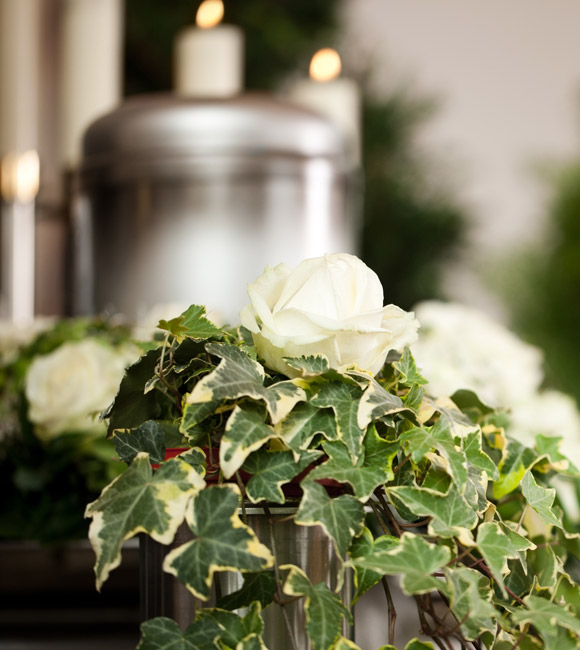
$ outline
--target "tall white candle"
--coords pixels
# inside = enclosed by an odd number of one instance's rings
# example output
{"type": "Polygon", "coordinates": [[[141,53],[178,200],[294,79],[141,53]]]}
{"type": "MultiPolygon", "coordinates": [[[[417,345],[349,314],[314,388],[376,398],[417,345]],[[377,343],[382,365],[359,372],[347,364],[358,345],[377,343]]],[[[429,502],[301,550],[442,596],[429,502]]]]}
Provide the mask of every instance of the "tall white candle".
{"type": "Polygon", "coordinates": [[[310,66],[310,79],[298,79],[289,89],[287,99],[296,105],[307,108],[319,113],[333,123],[338,129],[343,137],[347,153],[353,165],[358,165],[360,161],[360,134],[361,130],[360,119],[360,97],[358,87],[354,81],[340,76],[341,64],[339,54],[330,48],[321,49],[313,56],[310,66]]]}
{"type": "Polygon", "coordinates": [[[2,316],[23,324],[34,318],[35,221],[35,197],[38,190],[39,176],[38,137],[39,124],[40,28],[41,0],[0,0],[0,149],[1,171],[0,200],[1,242],[0,260],[1,270],[0,311],[2,316]]]}
{"type": "Polygon", "coordinates": [[[178,35],[175,46],[175,89],[178,94],[185,96],[218,98],[233,96],[241,92],[243,87],[243,68],[244,52],[243,33],[237,26],[219,24],[223,16],[223,3],[219,0],[205,0],[198,9],[196,20],[196,26],[185,29],[178,35]]]}
{"type": "Polygon", "coordinates": [[[62,92],[61,97],[62,117],[60,127],[61,154],[64,165],[70,168],[75,166],[80,158],[83,132],[92,121],[113,109],[119,103],[121,92],[123,5],[122,0],[64,0],[61,71],[62,92]]]}

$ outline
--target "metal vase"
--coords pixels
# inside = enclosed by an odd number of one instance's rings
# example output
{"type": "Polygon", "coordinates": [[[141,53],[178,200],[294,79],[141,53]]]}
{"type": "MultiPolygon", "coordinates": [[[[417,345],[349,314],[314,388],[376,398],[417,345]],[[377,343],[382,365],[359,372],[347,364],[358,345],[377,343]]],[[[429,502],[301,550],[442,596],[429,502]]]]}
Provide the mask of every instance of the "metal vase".
{"type": "MultiPolygon", "coordinates": [[[[341,561],[336,553],[332,542],[320,526],[297,526],[291,517],[296,508],[280,507],[270,509],[271,521],[261,508],[251,507],[246,509],[247,522],[262,543],[274,553],[279,564],[295,564],[305,572],[313,584],[324,581],[330,589],[335,590],[341,561]]],[[[163,560],[167,552],[193,539],[192,531],[184,524],[178,531],[173,543],[164,547],[145,535],[141,540],[141,580],[142,616],[144,620],[157,616],[166,616],[175,619],[183,630],[194,620],[198,608],[215,606],[217,594],[225,595],[236,591],[242,586],[243,578],[241,573],[221,572],[215,574],[212,598],[207,602],[199,601],[173,576],[162,571],[163,560]]],[[[262,611],[265,627],[263,638],[266,645],[270,650],[309,650],[311,645],[306,633],[306,619],[303,607],[303,598],[284,605],[285,615],[280,605],[272,603],[262,611]]],[[[352,578],[348,573],[339,594],[344,604],[349,608],[352,598],[352,578]]],[[[354,629],[344,620],[342,634],[347,638],[354,639],[354,629]]]]}

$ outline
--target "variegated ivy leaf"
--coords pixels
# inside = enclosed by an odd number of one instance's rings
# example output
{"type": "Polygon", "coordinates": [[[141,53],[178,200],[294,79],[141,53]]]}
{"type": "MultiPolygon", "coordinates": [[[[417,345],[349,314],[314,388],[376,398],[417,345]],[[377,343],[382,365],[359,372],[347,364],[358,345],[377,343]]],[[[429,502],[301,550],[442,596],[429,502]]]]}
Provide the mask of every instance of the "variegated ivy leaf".
{"type": "Polygon", "coordinates": [[[161,422],[157,421],[147,421],[135,429],[121,430],[115,431],[113,438],[116,452],[123,461],[130,464],[139,452],[144,452],[148,453],[152,463],[160,464],[164,459],[166,446],[163,427],[161,422]]]}
{"type": "Polygon", "coordinates": [[[215,414],[216,409],[223,403],[219,400],[210,400],[210,401],[198,403],[185,403],[183,409],[183,413],[180,425],[180,432],[183,433],[188,440],[195,443],[199,437],[199,425],[205,420],[215,414]]]}
{"type": "Polygon", "coordinates": [[[491,603],[492,592],[489,581],[480,572],[464,567],[446,568],[445,572],[450,589],[450,606],[457,620],[461,622],[461,630],[464,637],[468,640],[476,640],[482,632],[494,628],[497,613],[491,603]]]}
{"type": "Polygon", "coordinates": [[[463,438],[462,443],[463,450],[469,464],[480,471],[484,471],[491,480],[497,480],[499,477],[499,472],[497,467],[490,457],[482,450],[482,438],[481,429],[476,431],[470,432],[463,438]]]}
{"type": "Polygon", "coordinates": [[[470,433],[479,430],[479,426],[471,421],[467,415],[463,413],[451,399],[447,397],[439,397],[435,402],[435,406],[440,415],[439,419],[450,431],[453,437],[463,438],[470,433]]]}
{"type": "MultiPolygon", "coordinates": [[[[388,535],[383,535],[375,540],[370,530],[365,527],[361,535],[354,539],[349,550],[349,557],[354,560],[387,551],[398,546],[398,539],[388,535]]],[[[352,601],[353,606],[359,598],[383,577],[382,573],[360,566],[354,565],[354,578],[355,592],[352,601]]]]}
{"type": "Polygon", "coordinates": [[[265,645],[260,635],[255,634],[251,634],[240,641],[236,646],[235,650],[268,650],[265,645]]]}
{"type": "Polygon", "coordinates": [[[158,325],[158,328],[169,332],[179,339],[186,337],[201,340],[205,340],[209,338],[223,338],[222,330],[205,317],[206,311],[205,307],[196,305],[191,305],[188,309],[179,316],[170,320],[161,320],[158,325]]]}
{"type": "Polygon", "coordinates": [[[298,567],[291,565],[284,565],[280,568],[290,570],[283,588],[285,594],[295,597],[305,596],[304,607],[306,618],[306,630],[312,645],[313,650],[330,650],[340,636],[342,617],[352,623],[352,618],[350,612],[345,606],[338,595],[330,590],[323,581],[313,586],[305,573],[298,567]]]}
{"type": "Polygon", "coordinates": [[[509,538],[514,547],[517,551],[519,560],[524,574],[527,574],[528,564],[527,566],[526,551],[535,549],[536,545],[529,539],[518,533],[518,524],[517,524],[508,520],[499,523],[502,530],[509,538]]]}
{"type": "Polygon", "coordinates": [[[174,620],[164,617],[157,617],[141,624],[141,630],[142,638],[136,650],[215,650],[219,648],[217,641],[221,635],[221,629],[217,624],[209,619],[195,621],[183,632],[174,620]]]}
{"type": "Polygon", "coordinates": [[[529,623],[537,629],[544,640],[546,650],[567,650],[571,648],[577,649],[580,645],[580,618],[560,605],[534,595],[530,595],[524,598],[527,609],[520,608],[511,612],[513,619],[518,623],[529,623]]]}
{"type": "Polygon", "coordinates": [[[315,406],[332,408],[335,414],[339,439],[343,441],[347,448],[353,465],[357,462],[361,454],[364,431],[357,425],[357,414],[362,390],[357,386],[352,386],[336,381],[330,381],[323,385],[315,398],[310,401],[315,406]]]}
{"type": "Polygon", "coordinates": [[[322,526],[325,531],[333,540],[337,552],[340,557],[344,557],[354,537],[359,535],[363,527],[364,515],[364,507],[357,499],[350,495],[344,495],[331,499],[326,492],[325,488],[315,482],[306,480],[301,485],[304,494],[295,517],[295,524],[306,526],[322,526]]]}
{"type": "Polygon", "coordinates": [[[370,427],[365,437],[364,449],[354,467],[347,449],[342,442],[325,442],[322,446],[329,459],[311,471],[309,479],[319,479],[330,478],[342,483],[347,483],[352,486],[355,496],[364,503],[367,501],[377,487],[393,477],[392,468],[392,462],[400,447],[398,442],[389,443],[379,437],[375,429],[370,427]]]}
{"type": "Polygon", "coordinates": [[[528,554],[528,560],[533,575],[535,576],[537,588],[542,589],[552,589],[556,586],[558,578],[562,570],[563,566],[562,559],[557,556],[551,546],[540,546],[528,554]]]}
{"type": "Polygon", "coordinates": [[[408,595],[427,593],[434,590],[439,590],[447,593],[447,588],[445,583],[432,575],[447,563],[451,558],[451,553],[448,547],[433,545],[417,535],[405,532],[398,541],[397,545],[386,551],[372,552],[368,555],[351,558],[348,564],[356,568],[369,569],[387,575],[402,575],[401,583],[404,593],[408,595]]]}
{"type": "Polygon", "coordinates": [[[184,519],[185,509],[192,495],[205,486],[205,481],[191,466],[178,458],[169,460],[153,473],[148,454],[140,452],[128,469],[105,488],[99,498],[87,506],[85,516],[93,518],[88,534],[96,556],[95,571],[98,590],[111,572],[121,561],[122,542],[143,531],[162,544],[171,544],[177,529],[184,519]]]}
{"type": "Polygon", "coordinates": [[[417,427],[402,433],[400,439],[415,462],[420,461],[431,449],[436,449],[447,462],[447,470],[457,487],[462,491],[467,480],[467,462],[464,452],[456,446],[450,431],[445,421],[439,419],[433,427],[417,427]]]}
{"type": "Polygon", "coordinates": [[[200,476],[205,476],[207,462],[205,453],[199,448],[193,447],[179,454],[178,458],[184,461],[193,467],[200,476]]]}
{"type": "Polygon", "coordinates": [[[504,583],[504,576],[509,572],[507,559],[519,559],[518,550],[511,541],[510,537],[503,532],[497,522],[485,522],[479,527],[477,535],[477,547],[482,555],[504,597],[507,598],[507,592],[504,583]]]}
{"type": "Polygon", "coordinates": [[[405,409],[403,402],[399,397],[390,393],[378,382],[374,378],[370,378],[368,386],[364,392],[359,404],[357,416],[357,421],[359,428],[364,430],[371,422],[376,420],[381,417],[399,412],[405,409]]]}
{"type": "Polygon", "coordinates": [[[478,524],[478,517],[474,507],[478,504],[469,504],[452,484],[446,495],[432,490],[411,486],[404,486],[388,488],[389,493],[402,501],[409,510],[418,516],[427,516],[431,517],[428,528],[429,534],[446,538],[458,537],[462,543],[469,546],[474,543],[470,531],[478,524]]]}
{"type": "MultiPolygon", "coordinates": [[[[534,467],[540,471],[546,472],[552,469],[560,473],[577,478],[580,477],[580,472],[576,466],[566,457],[560,451],[560,446],[563,438],[559,437],[545,436],[541,434],[536,436],[534,448],[540,457],[545,458],[534,467]]],[[[580,462],[579,458],[576,462],[580,462]]]]}
{"type": "MultiPolygon", "coordinates": [[[[433,650],[434,647],[432,643],[420,641],[416,638],[408,642],[404,650],[433,650]]],[[[377,650],[399,650],[394,646],[389,644],[382,646],[377,650]]]]}
{"type": "Polygon", "coordinates": [[[199,611],[198,615],[198,619],[204,621],[208,620],[218,625],[221,630],[220,642],[227,648],[234,648],[238,649],[238,644],[252,636],[261,637],[264,628],[264,624],[261,615],[261,605],[257,602],[253,602],[249,607],[247,613],[242,617],[232,612],[227,611],[215,608],[204,608],[199,611]]]}
{"type": "Polygon", "coordinates": [[[423,377],[418,370],[415,361],[408,347],[406,348],[401,358],[398,362],[394,362],[393,366],[398,372],[400,374],[399,383],[407,386],[428,384],[428,380],[423,377]]]}
{"type": "Polygon", "coordinates": [[[271,603],[277,588],[276,579],[274,571],[262,571],[254,573],[248,573],[244,575],[244,580],[241,588],[235,592],[225,595],[218,601],[217,606],[222,609],[231,610],[235,610],[246,607],[255,601],[259,602],[263,608],[271,603]]]}
{"type": "Polygon", "coordinates": [[[296,403],[306,399],[306,394],[296,380],[285,381],[274,384],[267,388],[263,385],[265,374],[263,366],[249,357],[246,353],[237,346],[223,343],[207,343],[206,348],[207,352],[223,359],[215,370],[201,379],[186,399],[186,404],[192,404],[217,401],[231,400],[246,396],[264,402],[269,413],[273,424],[283,419],[292,409],[296,403]]]}
{"type": "Polygon", "coordinates": [[[336,642],[332,649],[333,650],[360,650],[359,646],[352,641],[341,636],[336,642]]]}
{"type": "Polygon", "coordinates": [[[259,450],[248,457],[242,469],[252,475],[246,486],[246,493],[251,502],[267,501],[273,503],[284,503],[285,497],[281,486],[289,482],[322,455],[322,451],[314,450],[303,452],[297,463],[291,451],[279,451],[259,450]]]}
{"type": "Polygon", "coordinates": [[[493,485],[493,495],[497,500],[511,492],[519,486],[527,470],[531,468],[538,460],[536,453],[516,440],[511,438],[507,440],[507,445],[503,452],[503,456],[498,467],[500,475],[493,485]]]}
{"type": "Polygon", "coordinates": [[[165,571],[174,575],[198,598],[205,601],[209,598],[213,574],[217,571],[232,571],[251,572],[273,567],[273,557],[268,548],[260,543],[252,530],[241,522],[238,516],[238,510],[241,501],[239,489],[234,484],[209,486],[196,495],[187,514],[187,521],[195,536],[193,540],[171,551],[164,560],[163,567],[165,571]]]}
{"type": "Polygon", "coordinates": [[[314,355],[298,357],[283,357],[286,364],[295,370],[299,371],[301,377],[314,377],[328,372],[330,368],[328,358],[321,354],[319,355],[314,355]]]}
{"type": "Polygon", "coordinates": [[[556,494],[555,489],[542,487],[537,484],[533,476],[531,471],[527,471],[524,476],[521,482],[521,489],[528,505],[537,513],[544,523],[564,529],[561,519],[553,512],[552,507],[556,494]]]}
{"type": "Polygon", "coordinates": [[[264,443],[275,436],[274,429],[265,423],[265,414],[254,408],[236,406],[228,419],[219,449],[220,466],[226,479],[230,479],[242,465],[251,452],[262,447],[264,443]]]}
{"type": "Polygon", "coordinates": [[[296,459],[300,453],[308,447],[314,437],[318,434],[322,435],[328,440],[338,440],[338,434],[335,416],[330,409],[321,409],[307,402],[298,404],[286,418],[275,425],[275,432],[294,453],[296,459]]]}

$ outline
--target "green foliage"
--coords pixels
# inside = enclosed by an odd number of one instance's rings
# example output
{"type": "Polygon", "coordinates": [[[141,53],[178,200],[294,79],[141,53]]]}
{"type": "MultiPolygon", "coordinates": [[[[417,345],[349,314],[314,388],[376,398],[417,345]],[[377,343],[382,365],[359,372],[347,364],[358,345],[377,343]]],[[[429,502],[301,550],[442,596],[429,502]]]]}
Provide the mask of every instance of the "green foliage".
{"type": "MultiPolygon", "coordinates": [[[[211,647],[263,650],[261,608],[284,607],[290,597],[304,610],[307,634],[315,650],[357,650],[357,645],[342,636],[342,620],[349,620],[348,604],[341,601],[338,589],[352,571],[356,601],[371,587],[388,576],[399,576],[404,593],[414,598],[421,614],[416,630],[446,648],[452,640],[490,650],[572,648],[580,643],[580,589],[573,578],[580,556],[578,537],[562,517],[549,481],[565,464],[555,445],[541,439],[533,450],[510,438],[497,425],[501,418],[470,393],[462,392],[442,405],[429,397],[429,384],[418,373],[409,351],[389,361],[374,379],[356,369],[332,371],[317,357],[290,360],[303,376],[291,381],[279,375],[270,376],[254,358],[245,338],[229,332],[207,332],[205,341],[172,326],[159,350],[129,370],[133,426],[116,431],[114,437],[129,467],[89,508],[99,583],[118,564],[121,541],[141,531],[168,545],[185,516],[191,538],[168,552],[163,566],[201,600],[210,599],[216,575],[224,571],[240,571],[246,576],[239,591],[221,596],[218,609],[200,609],[193,627],[180,634],[175,626],[161,618],[143,625],[142,648],[182,648],[211,647]],[[314,584],[303,567],[285,566],[271,537],[256,537],[245,518],[247,505],[262,510],[272,531],[279,516],[273,508],[281,506],[298,533],[301,527],[315,527],[335,548],[337,571],[328,584],[314,584]],[[186,451],[170,461],[160,458],[168,442],[178,440],[186,451]],[[160,416],[150,418],[150,403],[155,403],[160,416]],[[249,608],[244,619],[229,610],[249,608]],[[194,446],[193,438],[204,441],[205,452],[194,446]],[[449,611],[435,610],[435,599],[449,611]]],[[[111,419],[122,421],[128,393],[122,390],[110,411],[111,419]]],[[[406,647],[415,650],[432,647],[431,643],[414,639],[406,647]]],[[[390,631],[383,648],[397,650],[390,631]]]]}
{"type": "Polygon", "coordinates": [[[102,489],[123,471],[124,465],[116,457],[113,442],[94,432],[69,431],[58,433],[47,440],[42,440],[35,434],[35,425],[28,418],[28,403],[25,392],[26,375],[33,361],[39,357],[53,352],[63,344],[94,339],[114,348],[126,344],[131,334],[127,327],[96,318],[78,318],[55,321],[21,347],[13,350],[7,359],[0,354],[0,489],[0,540],[35,540],[45,544],[56,545],[70,540],[87,538],[88,523],[84,516],[85,505],[96,498],[102,489]]]}

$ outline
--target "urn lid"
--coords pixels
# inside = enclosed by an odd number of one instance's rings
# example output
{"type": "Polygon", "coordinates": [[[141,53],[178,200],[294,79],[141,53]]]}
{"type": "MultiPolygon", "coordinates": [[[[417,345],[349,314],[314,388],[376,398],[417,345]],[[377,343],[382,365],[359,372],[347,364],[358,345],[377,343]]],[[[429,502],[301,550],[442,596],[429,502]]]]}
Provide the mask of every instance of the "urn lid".
{"type": "Polygon", "coordinates": [[[265,93],[248,93],[234,98],[222,99],[195,99],[166,94],[137,96],[126,100],[119,108],[95,121],[84,134],[81,171],[94,171],[103,167],[132,164],[142,165],[145,161],[161,164],[168,159],[173,161],[204,157],[265,157],[334,158],[341,161],[344,157],[343,145],[339,134],[332,124],[317,114],[280,101],[265,93]]]}

